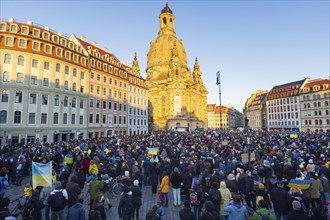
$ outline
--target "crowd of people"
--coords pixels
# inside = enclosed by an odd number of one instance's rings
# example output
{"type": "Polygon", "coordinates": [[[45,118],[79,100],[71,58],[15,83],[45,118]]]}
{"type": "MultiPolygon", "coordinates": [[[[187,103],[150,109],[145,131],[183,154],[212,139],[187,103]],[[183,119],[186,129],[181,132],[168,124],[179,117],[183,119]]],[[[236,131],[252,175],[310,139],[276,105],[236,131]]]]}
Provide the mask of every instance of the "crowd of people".
{"type": "Polygon", "coordinates": [[[146,135],[124,136],[90,139],[77,139],[52,143],[38,143],[23,145],[8,145],[2,146],[0,154],[0,220],[13,218],[8,210],[9,200],[6,190],[10,185],[21,186],[23,178],[31,176],[31,161],[42,163],[53,162],[53,185],[48,187],[25,185],[24,192],[26,199],[24,215],[26,219],[64,220],[69,219],[105,219],[114,204],[110,204],[111,192],[111,180],[120,177],[125,186],[118,205],[118,218],[123,220],[144,219],[151,220],[166,219],[166,210],[171,204],[181,220],[223,219],[227,220],[256,219],[275,219],[280,220],[303,219],[322,220],[330,216],[327,212],[330,201],[330,151],[330,131],[298,132],[298,138],[290,138],[290,132],[285,130],[275,131],[249,130],[243,132],[238,130],[199,130],[195,132],[156,132],[146,135]],[[141,216],[140,210],[143,203],[144,190],[149,190],[158,197],[158,203],[151,207],[145,216],[141,216]],[[308,180],[309,185],[305,188],[290,186],[290,180],[308,180]],[[83,204],[87,197],[83,193],[86,186],[90,198],[88,210],[83,204]],[[157,148],[157,153],[149,152],[149,148],[157,148]],[[246,154],[250,155],[248,161],[244,159],[246,154]]]}

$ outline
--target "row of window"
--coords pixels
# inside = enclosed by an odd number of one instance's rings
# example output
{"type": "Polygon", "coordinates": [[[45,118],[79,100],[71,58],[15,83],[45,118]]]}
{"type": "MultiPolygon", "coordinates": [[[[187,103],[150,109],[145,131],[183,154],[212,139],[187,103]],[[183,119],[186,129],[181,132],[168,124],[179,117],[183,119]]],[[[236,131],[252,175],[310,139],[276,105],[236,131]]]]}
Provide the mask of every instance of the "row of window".
{"type": "Polygon", "coordinates": [[[297,96],[294,97],[286,98],[285,98],[278,100],[272,100],[268,102],[268,106],[272,106],[285,104],[289,104],[292,103],[290,104],[294,103],[292,102],[297,103],[297,96]]]}
{"type": "MultiPolygon", "coordinates": [[[[120,91],[114,90],[112,94],[112,90],[111,88],[107,90],[107,89],[105,86],[102,90],[103,91],[103,95],[105,96],[107,95],[107,91],[108,91],[108,96],[111,97],[122,99],[122,97],[125,101],[127,98],[127,94],[125,92],[123,93],[120,91]]],[[[96,94],[100,94],[101,93],[101,88],[100,86],[96,86],[96,94]]],[[[90,86],[90,93],[94,93],[94,86],[92,83],[90,86]]]]}
{"type": "Polygon", "coordinates": [[[299,126],[299,121],[292,121],[292,124],[291,121],[283,121],[285,122],[281,121],[281,122],[276,121],[274,122],[269,122],[269,125],[272,126],[299,126]]]}
{"type": "Polygon", "coordinates": [[[286,114],[287,113],[275,114],[270,114],[268,118],[269,118],[269,120],[285,119],[298,119],[298,112],[290,112],[292,113],[288,113],[286,114]]]}
{"type": "MultiPolygon", "coordinates": [[[[322,107],[321,102],[315,102],[313,103],[314,107],[321,107],[321,105],[322,107]]],[[[310,103],[304,103],[303,106],[305,108],[310,108],[310,103]]],[[[325,107],[329,106],[329,102],[327,101],[325,101],[324,104],[325,107]]]]}
{"type": "MultiPolygon", "coordinates": [[[[27,48],[28,46],[28,44],[32,43],[32,50],[36,51],[40,51],[42,47],[44,48],[44,52],[50,54],[54,53],[53,52],[53,48],[54,46],[46,44],[45,45],[40,42],[36,41],[29,41],[26,39],[19,39],[18,44],[19,47],[22,48],[27,48]]],[[[68,60],[72,60],[76,63],[80,62],[82,65],[86,65],[86,61],[87,59],[71,52],[72,51],[66,51],[61,48],[56,48],[55,54],[59,57],[63,57],[68,60]]],[[[5,41],[5,45],[9,47],[10,47],[14,46],[14,42],[15,38],[13,37],[6,37],[5,41]]]]}
{"type": "MultiPolygon", "coordinates": [[[[126,122],[126,116],[118,116],[118,124],[121,125],[119,124],[124,124],[125,126],[126,122]]],[[[95,114],[95,123],[98,124],[100,123],[100,116],[99,114],[95,114]]],[[[90,114],[89,117],[89,123],[94,123],[94,114],[90,114]]],[[[106,124],[107,123],[106,117],[107,119],[106,115],[102,115],[102,124],[106,124]]],[[[117,116],[113,116],[113,124],[117,124],[117,116]]],[[[108,118],[108,123],[112,123],[112,118],[108,118]]]]}
{"type": "MultiPolygon", "coordinates": [[[[312,120],[307,120],[303,121],[305,122],[305,125],[322,125],[323,124],[322,120],[323,121],[322,119],[315,119],[314,122],[314,124],[312,124],[312,120]]],[[[326,119],[326,121],[325,119],[326,125],[330,125],[330,119],[326,119]]]]}
{"type": "MultiPolygon", "coordinates": [[[[108,101],[103,101],[102,104],[102,109],[107,109],[107,106],[109,110],[117,110],[117,103],[115,102],[113,102],[113,106],[111,101],[107,102],[108,101]]],[[[95,102],[95,107],[97,108],[101,108],[101,100],[95,100],[94,102],[94,99],[90,99],[89,103],[89,107],[92,108],[94,108],[94,104],[95,102]]],[[[121,111],[126,111],[127,107],[127,105],[125,104],[120,104],[122,103],[118,104],[118,110],[121,111]]]]}
{"type": "MultiPolygon", "coordinates": [[[[7,120],[8,114],[6,110],[2,110],[0,113],[0,124],[6,124],[7,122],[7,120]]],[[[14,124],[20,124],[22,119],[22,115],[21,111],[15,111],[14,114],[14,124]]],[[[36,124],[36,113],[29,113],[28,118],[28,124],[36,124]]],[[[41,113],[40,118],[40,124],[47,124],[48,114],[46,113],[41,113]]],[[[59,113],[54,113],[53,118],[53,124],[58,124],[59,122],[59,113]]],[[[66,113],[64,113],[62,119],[62,123],[64,124],[68,124],[68,114],[66,113]]],[[[72,125],[76,124],[76,114],[71,114],[71,123],[72,125]]],[[[81,114],[79,117],[79,124],[83,125],[83,117],[81,114]]]]}
{"type": "Polygon", "coordinates": [[[293,110],[297,111],[298,109],[298,104],[292,105],[294,104],[286,106],[269,107],[268,108],[268,112],[271,113],[277,112],[290,111],[290,107],[291,107],[291,111],[295,111],[293,110]]]}
{"type": "MultiPolygon", "coordinates": [[[[313,98],[314,100],[317,99],[321,99],[321,95],[319,94],[313,94],[313,98]]],[[[308,95],[304,95],[303,97],[303,101],[307,101],[310,100],[310,96],[308,95]]],[[[328,93],[324,93],[323,96],[324,98],[328,98],[329,94],[328,96],[328,93]]]]}
{"type": "Polygon", "coordinates": [[[129,114],[132,115],[132,114],[135,115],[142,115],[146,116],[147,112],[146,110],[138,109],[134,108],[130,108],[129,110],[129,114]]]}

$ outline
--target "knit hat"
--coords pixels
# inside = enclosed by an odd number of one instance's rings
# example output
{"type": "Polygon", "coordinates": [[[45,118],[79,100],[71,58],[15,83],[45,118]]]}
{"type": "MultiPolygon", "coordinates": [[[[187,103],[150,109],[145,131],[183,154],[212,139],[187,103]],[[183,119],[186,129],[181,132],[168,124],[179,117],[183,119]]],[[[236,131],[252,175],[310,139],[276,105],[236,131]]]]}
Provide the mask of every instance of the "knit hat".
{"type": "Polygon", "coordinates": [[[139,181],[137,179],[133,181],[133,185],[135,186],[139,186],[139,181]]]}
{"type": "Polygon", "coordinates": [[[258,185],[259,190],[260,189],[264,189],[264,184],[260,183],[258,185]]]}
{"type": "Polygon", "coordinates": [[[129,171],[125,171],[125,176],[128,177],[129,177],[130,173],[129,175],[129,171]]]}
{"type": "Polygon", "coordinates": [[[190,208],[188,207],[190,207],[190,203],[189,200],[186,200],[184,203],[184,207],[190,208]]]}
{"type": "Polygon", "coordinates": [[[55,183],[54,186],[55,189],[59,189],[63,187],[62,186],[61,181],[60,183],[59,181],[55,183]]]}
{"type": "Polygon", "coordinates": [[[308,163],[312,164],[313,163],[313,159],[309,159],[308,163]]]}
{"type": "Polygon", "coordinates": [[[258,204],[260,208],[266,208],[267,204],[265,200],[264,201],[263,199],[259,201],[258,204]]]}
{"type": "Polygon", "coordinates": [[[296,200],[295,199],[292,203],[293,210],[301,210],[301,206],[300,202],[299,202],[296,200]]]}
{"type": "Polygon", "coordinates": [[[175,174],[176,173],[180,172],[179,171],[179,170],[176,166],[174,169],[175,174]]]}

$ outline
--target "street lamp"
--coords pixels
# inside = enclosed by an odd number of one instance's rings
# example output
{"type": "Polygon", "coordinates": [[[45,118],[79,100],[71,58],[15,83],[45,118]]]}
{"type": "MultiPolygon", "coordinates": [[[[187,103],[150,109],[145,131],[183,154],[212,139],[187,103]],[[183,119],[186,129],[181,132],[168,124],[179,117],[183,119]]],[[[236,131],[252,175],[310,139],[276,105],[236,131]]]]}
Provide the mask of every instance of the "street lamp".
{"type": "Polygon", "coordinates": [[[251,136],[250,131],[247,131],[246,136],[245,134],[246,138],[246,143],[248,146],[248,156],[249,170],[252,171],[251,156],[251,151],[250,147],[251,141],[251,136]]]}
{"type": "Polygon", "coordinates": [[[220,113],[220,130],[222,130],[222,115],[221,100],[221,86],[220,75],[220,71],[221,70],[217,71],[216,75],[217,75],[216,85],[220,86],[219,87],[219,97],[220,113]]]}

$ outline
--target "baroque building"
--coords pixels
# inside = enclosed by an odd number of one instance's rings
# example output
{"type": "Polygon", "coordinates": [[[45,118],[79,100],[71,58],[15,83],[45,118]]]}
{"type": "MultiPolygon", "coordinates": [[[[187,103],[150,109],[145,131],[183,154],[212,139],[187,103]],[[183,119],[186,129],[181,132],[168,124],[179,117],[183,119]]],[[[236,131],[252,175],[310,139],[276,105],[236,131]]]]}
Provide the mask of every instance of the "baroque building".
{"type": "Polygon", "coordinates": [[[137,58],[134,59],[132,68],[107,51],[107,48],[100,49],[96,42],[88,43],[84,36],[78,38],[73,34],[69,36],[65,36],[44,26],[36,25],[30,21],[23,23],[10,19],[0,21],[0,71],[1,75],[0,82],[0,145],[7,143],[15,143],[54,142],[77,138],[85,138],[104,137],[113,135],[144,134],[148,132],[148,94],[146,82],[140,75],[137,58]]]}
{"type": "Polygon", "coordinates": [[[207,91],[202,81],[200,67],[197,58],[195,62],[193,72],[189,70],[187,62],[187,55],[181,39],[177,39],[175,29],[175,19],[172,11],[167,4],[163,8],[159,17],[159,31],[155,41],[151,42],[149,51],[147,55],[147,82],[149,89],[149,95],[152,130],[190,129],[201,128],[207,128],[207,115],[206,111],[207,103],[207,91]]]}
{"type": "Polygon", "coordinates": [[[218,106],[215,104],[208,104],[207,107],[208,127],[208,128],[213,129],[218,129],[223,128],[221,129],[226,129],[230,128],[231,129],[235,129],[243,126],[243,114],[237,110],[232,106],[218,106]],[[221,121],[220,118],[220,110],[221,112],[221,121]]]}
{"type": "Polygon", "coordinates": [[[301,123],[302,129],[304,131],[309,131],[321,130],[321,129],[325,131],[330,129],[330,79],[317,79],[315,80],[311,80],[304,85],[300,94],[301,123]]]}
{"type": "Polygon", "coordinates": [[[247,100],[245,106],[244,113],[247,120],[247,122],[246,126],[248,126],[253,129],[259,129],[266,128],[267,126],[267,121],[266,100],[268,92],[269,91],[258,90],[250,96],[247,100]]]}

